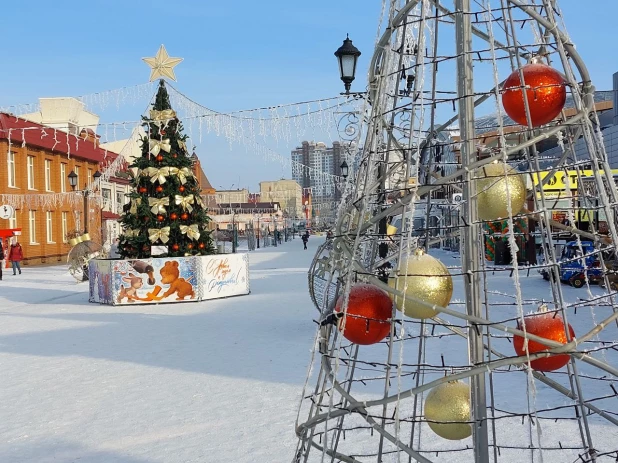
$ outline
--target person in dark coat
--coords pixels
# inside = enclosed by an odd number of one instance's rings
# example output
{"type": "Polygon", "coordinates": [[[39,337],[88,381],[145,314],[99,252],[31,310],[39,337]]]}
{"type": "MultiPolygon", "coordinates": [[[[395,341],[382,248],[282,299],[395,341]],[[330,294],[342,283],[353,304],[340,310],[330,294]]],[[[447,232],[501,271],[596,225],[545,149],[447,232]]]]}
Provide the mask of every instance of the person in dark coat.
{"type": "Polygon", "coordinates": [[[22,273],[20,263],[23,259],[23,251],[21,246],[19,242],[15,241],[11,246],[9,251],[9,255],[8,257],[12,264],[13,271],[13,275],[15,275],[18,270],[20,275],[22,273]]]}
{"type": "Polygon", "coordinates": [[[0,238],[0,280],[2,280],[4,263],[5,255],[5,251],[3,246],[3,242],[0,238]]]}
{"type": "Polygon", "coordinates": [[[302,240],[304,247],[305,251],[307,249],[307,245],[309,237],[309,233],[307,232],[302,236],[302,240]]]}

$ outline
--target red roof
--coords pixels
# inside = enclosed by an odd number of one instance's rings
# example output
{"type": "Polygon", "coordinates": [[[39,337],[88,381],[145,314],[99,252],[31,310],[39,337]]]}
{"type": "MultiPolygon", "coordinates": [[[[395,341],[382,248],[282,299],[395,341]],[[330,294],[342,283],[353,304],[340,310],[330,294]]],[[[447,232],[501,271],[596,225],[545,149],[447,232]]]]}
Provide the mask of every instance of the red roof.
{"type": "Polygon", "coordinates": [[[102,211],[102,220],[116,220],[120,218],[120,215],[117,214],[112,212],[106,211],[102,211]]]}
{"type": "Polygon", "coordinates": [[[96,162],[113,161],[119,154],[96,147],[94,143],[79,137],[74,136],[60,130],[29,121],[6,113],[0,113],[0,139],[10,139],[12,144],[21,144],[25,142],[27,145],[39,147],[51,151],[69,155],[73,157],[96,162]]]}

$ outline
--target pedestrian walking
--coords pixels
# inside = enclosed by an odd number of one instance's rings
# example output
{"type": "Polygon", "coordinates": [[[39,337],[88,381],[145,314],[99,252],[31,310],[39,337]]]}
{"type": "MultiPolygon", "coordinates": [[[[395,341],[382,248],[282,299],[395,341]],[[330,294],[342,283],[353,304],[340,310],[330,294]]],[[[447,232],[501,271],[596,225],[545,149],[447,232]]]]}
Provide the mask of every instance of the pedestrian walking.
{"type": "Polygon", "coordinates": [[[110,258],[115,259],[117,259],[121,257],[119,253],[119,238],[115,238],[110,248],[110,258]]]}
{"type": "Polygon", "coordinates": [[[0,239],[0,280],[2,280],[4,263],[5,256],[5,252],[2,239],[0,239]]]}
{"type": "Polygon", "coordinates": [[[13,275],[16,275],[17,270],[20,275],[22,273],[20,263],[23,259],[23,250],[19,242],[14,241],[10,248],[8,257],[10,262],[11,262],[13,271],[13,275]]]}
{"type": "Polygon", "coordinates": [[[304,249],[307,250],[307,245],[309,237],[309,233],[307,232],[302,236],[302,240],[304,247],[304,249]]]}

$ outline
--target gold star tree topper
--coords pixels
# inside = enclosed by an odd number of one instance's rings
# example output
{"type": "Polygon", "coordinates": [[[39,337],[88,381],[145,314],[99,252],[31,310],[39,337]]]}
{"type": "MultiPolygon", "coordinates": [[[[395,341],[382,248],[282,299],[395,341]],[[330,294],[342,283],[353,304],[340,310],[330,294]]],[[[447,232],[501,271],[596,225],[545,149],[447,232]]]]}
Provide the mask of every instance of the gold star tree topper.
{"type": "Polygon", "coordinates": [[[184,58],[174,58],[169,56],[163,44],[161,45],[155,57],[147,58],[142,58],[145,63],[150,66],[151,70],[150,79],[151,82],[160,77],[166,77],[175,81],[176,80],[173,68],[181,62],[184,58]]]}

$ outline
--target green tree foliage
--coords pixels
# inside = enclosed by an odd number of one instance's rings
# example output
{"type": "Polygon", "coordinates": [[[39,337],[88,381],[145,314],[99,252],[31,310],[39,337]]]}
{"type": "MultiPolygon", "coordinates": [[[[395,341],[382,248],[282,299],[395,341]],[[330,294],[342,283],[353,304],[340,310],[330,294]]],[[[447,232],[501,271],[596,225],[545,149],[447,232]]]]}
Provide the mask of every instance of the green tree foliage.
{"type": "Polygon", "coordinates": [[[123,258],[151,258],[151,246],[167,246],[167,253],[158,255],[160,257],[176,257],[192,255],[205,255],[214,253],[213,241],[207,227],[210,220],[207,214],[200,195],[200,188],[192,170],[193,160],[189,154],[185,143],[187,136],[183,134],[183,127],[171,107],[168,92],[162,79],[149,118],[143,117],[144,127],[147,134],[142,140],[142,155],[129,167],[138,170],[132,181],[133,191],[129,194],[130,203],[125,206],[123,216],[120,220],[123,230],[120,239],[119,251],[123,258]]]}

